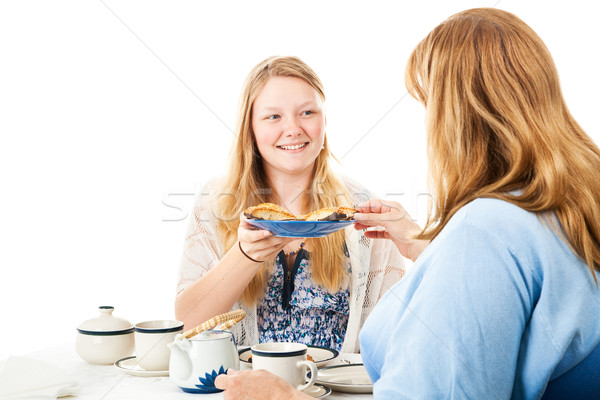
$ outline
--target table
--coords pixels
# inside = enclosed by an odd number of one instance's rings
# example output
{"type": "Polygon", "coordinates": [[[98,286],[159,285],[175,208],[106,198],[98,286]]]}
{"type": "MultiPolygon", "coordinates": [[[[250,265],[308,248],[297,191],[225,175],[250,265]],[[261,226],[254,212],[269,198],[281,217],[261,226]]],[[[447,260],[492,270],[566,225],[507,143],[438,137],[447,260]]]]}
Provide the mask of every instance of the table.
{"type": "MultiPolygon", "coordinates": [[[[84,361],[76,354],[74,342],[64,344],[26,355],[26,357],[51,363],[62,369],[77,380],[81,389],[81,393],[75,397],[68,397],[74,400],[127,400],[138,399],[151,400],[155,399],[159,400],[182,399],[208,400],[223,399],[223,393],[207,394],[191,394],[182,392],[168,377],[141,377],[129,375],[112,365],[93,365],[84,361]]],[[[329,400],[347,399],[358,400],[373,399],[372,394],[356,394],[333,392],[325,398],[329,400]]],[[[338,358],[344,358],[344,353],[338,358]]],[[[333,364],[339,363],[334,360],[333,364]]]]}

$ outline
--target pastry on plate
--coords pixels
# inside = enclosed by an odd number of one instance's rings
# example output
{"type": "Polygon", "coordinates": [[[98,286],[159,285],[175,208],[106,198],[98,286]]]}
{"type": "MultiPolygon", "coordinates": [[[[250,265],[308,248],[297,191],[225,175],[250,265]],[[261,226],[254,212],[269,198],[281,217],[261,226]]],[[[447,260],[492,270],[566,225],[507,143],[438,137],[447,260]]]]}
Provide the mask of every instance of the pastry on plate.
{"type": "Polygon", "coordinates": [[[294,215],[290,213],[284,208],[275,204],[271,203],[262,203],[256,206],[248,207],[244,212],[244,216],[251,219],[272,220],[295,220],[297,219],[294,215]]]}
{"type": "Polygon", "coordinates": [[[251,219],[266,220],[287,221],[291,220],[296,221],[335,221],[352,220],[356,209],[348,207],[333,207],[323,208],[301,216],[295,216],[283,207],[272,203],[261,203],[259,205],[247,208],[244,212],[245,217],[251,219]]]}
{"type": "Polygon", "coordinates": [[[329,208],[325,208],[317,210],[305,215],[304,220],[309,221],[334,221],[351,220],[357,210],[347,207],[333,207],[329,208]]]}

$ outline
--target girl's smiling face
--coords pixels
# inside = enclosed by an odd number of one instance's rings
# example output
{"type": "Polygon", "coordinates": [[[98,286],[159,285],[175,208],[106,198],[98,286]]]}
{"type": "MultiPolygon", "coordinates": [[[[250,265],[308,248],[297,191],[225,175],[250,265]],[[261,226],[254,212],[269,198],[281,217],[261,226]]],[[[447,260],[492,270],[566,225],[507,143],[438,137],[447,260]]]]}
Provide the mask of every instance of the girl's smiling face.
{"type": "Polygon", "coordinates": [[[317,91],[302,79],[294,77],[272,77],[266,83],[254,101],[252,111],[252,128],[258,149],[263,161],[263,165],[268,176],[281,173],[290,175],[307,174],[312,174],[314,163],[324,143],[325,127],[326,122],[323,102],[317,91]]]}

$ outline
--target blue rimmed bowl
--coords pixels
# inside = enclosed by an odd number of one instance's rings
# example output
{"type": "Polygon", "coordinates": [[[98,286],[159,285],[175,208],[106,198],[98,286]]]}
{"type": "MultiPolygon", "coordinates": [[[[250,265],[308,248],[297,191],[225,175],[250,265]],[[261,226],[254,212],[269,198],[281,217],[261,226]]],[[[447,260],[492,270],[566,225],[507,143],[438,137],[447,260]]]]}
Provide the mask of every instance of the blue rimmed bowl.
{"type": "Polygon", "coordinates": [[[339,221],[292,221],[257,220],[247,219],[248,223],[258,228],[270,231],[273,235],[281,237],[294,237],[305,238],[324,237],[355,223],[355,220],[339,221]]]}

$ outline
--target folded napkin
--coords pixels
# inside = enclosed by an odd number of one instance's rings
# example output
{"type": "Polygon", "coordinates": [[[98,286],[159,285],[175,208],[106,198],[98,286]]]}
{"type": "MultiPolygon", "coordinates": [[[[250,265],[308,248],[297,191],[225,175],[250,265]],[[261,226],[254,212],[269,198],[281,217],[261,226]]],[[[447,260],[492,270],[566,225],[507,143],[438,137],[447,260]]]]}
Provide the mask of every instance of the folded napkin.
{"type": "Polygon", "coordinates": [[[0,373],[0,399],[5,400],[15,400],[19,399],[38,400],[48,400],[71,395],[75,395],[79,393],[79,388],[76,381],[59,368],[49,363],[43,361],[20,357],[11,356],[7,360],[3,370],[0,373]]]}

